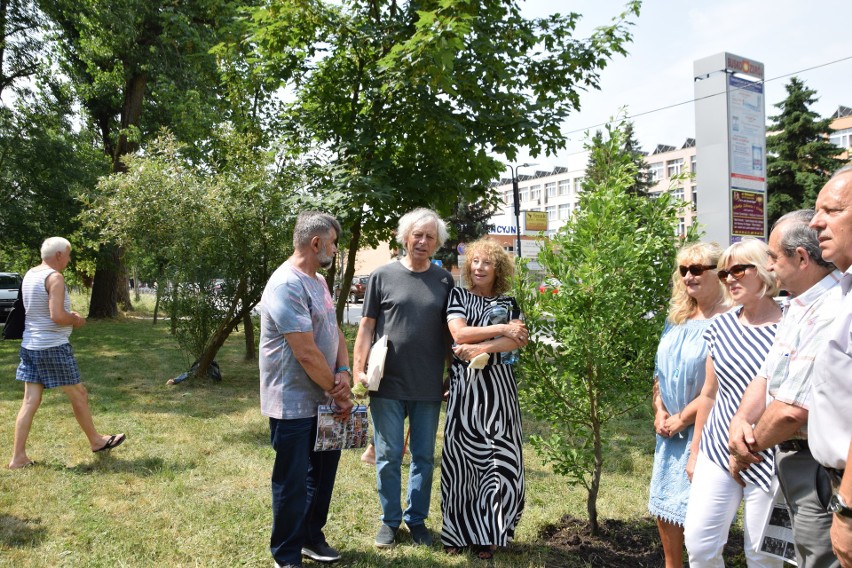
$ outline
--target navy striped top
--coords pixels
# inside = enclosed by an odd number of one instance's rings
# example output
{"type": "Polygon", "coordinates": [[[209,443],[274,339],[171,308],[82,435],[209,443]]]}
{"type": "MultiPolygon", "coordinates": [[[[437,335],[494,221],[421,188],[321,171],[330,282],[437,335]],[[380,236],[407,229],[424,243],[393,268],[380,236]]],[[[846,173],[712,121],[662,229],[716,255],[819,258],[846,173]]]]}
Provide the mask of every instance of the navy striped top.
{"type": "MultiPolygon", "coordinates": [[[[778,323],[760,326],[745,326],[738,319],[742,309],[738,307],[717,317],[705,334],[709,355],[713,360],[718,386],[715,403],[703,428],[699,449],[717,465],[727,471],[729,463],[728,443],[730,422],[737,410],[747,386],[757,374],[773,342],[778,323]]],[[[774,450],[767,450],[759,453],[764,459],[740,474],[743,480],[769,491],[774,469],[774,450]]]]}

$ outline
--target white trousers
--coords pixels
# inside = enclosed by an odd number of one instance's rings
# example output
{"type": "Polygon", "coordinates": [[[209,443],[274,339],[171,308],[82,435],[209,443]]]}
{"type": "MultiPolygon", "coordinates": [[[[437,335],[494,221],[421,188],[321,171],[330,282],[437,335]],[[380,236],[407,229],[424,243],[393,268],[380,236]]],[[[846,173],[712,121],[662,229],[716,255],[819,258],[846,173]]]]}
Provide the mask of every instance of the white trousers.
{"type": "Polygon", "coordinates": [[[690,568],[724,568],[723,549],[727,541],[730,528],[740,503],[744,502],[744,550],[749,568],[781,568],[784,561],[755,551],[756,541],[765,523],[773,503],[774,490],[777,485],[777,478],[773,477],[772,491],[768,493],[754,485],[748,483],[744,489],[735,481],[727,470],[723,470],[703,453],[699,452],[691,486],[685,521],[684,534],[690,568]]]}

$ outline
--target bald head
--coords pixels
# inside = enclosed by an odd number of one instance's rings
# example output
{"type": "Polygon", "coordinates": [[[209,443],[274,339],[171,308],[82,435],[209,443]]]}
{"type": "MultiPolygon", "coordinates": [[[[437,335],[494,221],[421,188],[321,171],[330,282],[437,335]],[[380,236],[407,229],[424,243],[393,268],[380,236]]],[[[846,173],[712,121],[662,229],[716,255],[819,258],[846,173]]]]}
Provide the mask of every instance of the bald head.
{"type": "Polygon", "coordinates": [[[836,172],[819,193],[815,206],[816,214],[809,225],[817,231],[821,250],[824,259],[834,263],[839,269],[846,271],[852,264],[852,166],[846,166],[836,172]]]}

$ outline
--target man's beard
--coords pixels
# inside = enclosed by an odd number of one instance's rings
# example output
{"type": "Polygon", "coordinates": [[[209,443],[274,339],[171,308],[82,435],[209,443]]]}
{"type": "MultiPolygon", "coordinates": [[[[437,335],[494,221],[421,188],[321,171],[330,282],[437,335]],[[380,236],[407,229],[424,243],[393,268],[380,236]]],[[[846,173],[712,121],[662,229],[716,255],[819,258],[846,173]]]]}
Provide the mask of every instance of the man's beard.
{"type": "Polygon", "coordinates": [[[334,255],[328,255],[324,252],[319,252],[317,256],[321,267],[324,269],[328,269],[332,266],[334,259],[334,255]]]}

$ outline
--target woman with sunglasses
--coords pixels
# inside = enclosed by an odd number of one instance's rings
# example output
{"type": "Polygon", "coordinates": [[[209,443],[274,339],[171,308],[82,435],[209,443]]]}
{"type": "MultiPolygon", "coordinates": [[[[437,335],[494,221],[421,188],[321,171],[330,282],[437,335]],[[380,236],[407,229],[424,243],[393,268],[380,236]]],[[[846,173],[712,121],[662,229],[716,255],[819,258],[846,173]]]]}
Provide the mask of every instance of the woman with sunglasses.
{"type": "Polygon", "coordinates": [[[653,403],[655,412],[656,448],[650,491],[649,511],[655,517],[663,546],[667,568],[682,567],[684,537],[683,526],[690,486],[686,473],[686,466],[697,406],[696,400],[704,382],[706,354],[706,343],[703,337],[713,318],[728,309],[715,268],[722,251],[717,244],[695,243],[683,247],[677,254],[677,267],[672,276],[672,295],[668,316],[656,354],[653,403]]]}
{"type": "Polygon", "coordinates": [[[706,379],[698,400],[698,412],[687,470],[692,482],[685,522],[685,541],[691,568],[724,567],[722,553],[733,520],[740,503],[744,503],[744,548],[748,567],[781,567],[783,563],[780,559],[755,551],[755,545],[773,503],[777,480],[774,475],[773,458],[771,452],[760,452],[762,460],[733,478],[730,473],[728,443],[730,422],[739,405],[746,388],[758,371],[773,341],[782,310],[773,298],[778,291],[776,278],[767,268],[769,258],[767,245],[760,240],[748,239],[732,244],[720,257],[718,276],[725,285],[727,295],[737,307],[716,318],[705,335],[708,345],[706,379]]]}

